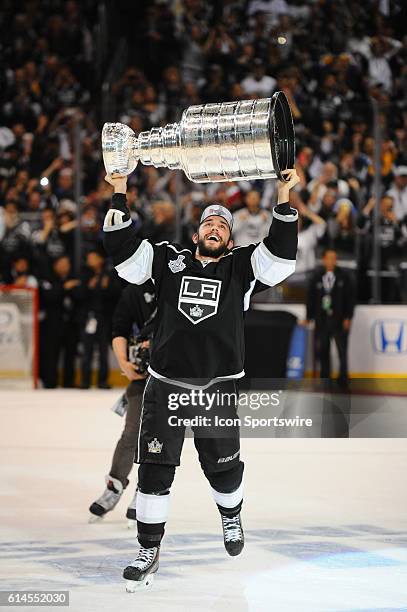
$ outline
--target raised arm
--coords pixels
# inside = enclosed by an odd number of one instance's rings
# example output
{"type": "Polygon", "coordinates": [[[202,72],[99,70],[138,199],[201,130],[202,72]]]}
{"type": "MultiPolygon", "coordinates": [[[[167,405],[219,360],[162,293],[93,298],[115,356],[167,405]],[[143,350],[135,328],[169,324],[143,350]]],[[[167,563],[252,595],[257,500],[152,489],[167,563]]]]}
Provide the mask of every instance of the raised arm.
{"type": "Polygon", "coordinates": [[[113,186],[114,190],[111,207],[105,217],[103,229],[104,233],[104,246],[106,251],[112,258],[114,266],[120,277],[131,283],[142,284],[153,276],[154,247],[148,240],[142,240],[137,234],[132,222],[127,204],[126,194],[127,188],[127,178],[122,176],[114,177],[107,175],[104,179],[113,186]]]}
{"type": "Polygon", "coordinates": [[[298,211],[289,206],[289,191],[300,181],[295,169],[287,171],[289,178],[288,182],[278,182],[278,204],[273,210],[273,217],[268,236],[256,247],[251,256],[251,264],[255,279],[269,286],[273,286],[281,282],[294,272],[297,249],[297,229],[298,211]]]}

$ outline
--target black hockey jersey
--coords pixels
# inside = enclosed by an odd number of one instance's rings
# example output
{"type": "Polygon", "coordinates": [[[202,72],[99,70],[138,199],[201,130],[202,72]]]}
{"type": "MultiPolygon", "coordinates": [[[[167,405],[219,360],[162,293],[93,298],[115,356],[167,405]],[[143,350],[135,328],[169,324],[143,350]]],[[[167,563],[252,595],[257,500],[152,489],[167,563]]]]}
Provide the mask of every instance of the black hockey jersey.
{"type": "Polygon", "coordinates": [[[137,335],[145,333],[146,327],[150,327],[156,308],[154,283],[150,280],[140,286],[134,285],[129,285],[123,290],[114,312],[112,322],[112,339],[119,336],[127,338],[133,334],[134,326],[137,326],[137,335]]]}
{"type": "Polygon", "coordinates": [[[248,308],[251,294],[257,280],[269,286],[273,286],[284,280],[294,271],[297,245],[297,212],[285,205],[275,208],[269,234],[262,243],[235,248],[218,261],[205,264],[195,258],[191,251],[165,241],[157,244],[138,238],[128,214],[125,195],[115,194],[112,200],[112,207],[106,216],[104,226],[106,251],[111,255],[118,274],[130,283],[140,284],[151,278],[155,284],[157,309],[154,343],[149,371],[155,377],[196,385],[205,386],[220,378],[238,378],[244,376],[244,311],[248,308]],[[289,215],[280,214],[281,208],[288,208],[289,215]]]}

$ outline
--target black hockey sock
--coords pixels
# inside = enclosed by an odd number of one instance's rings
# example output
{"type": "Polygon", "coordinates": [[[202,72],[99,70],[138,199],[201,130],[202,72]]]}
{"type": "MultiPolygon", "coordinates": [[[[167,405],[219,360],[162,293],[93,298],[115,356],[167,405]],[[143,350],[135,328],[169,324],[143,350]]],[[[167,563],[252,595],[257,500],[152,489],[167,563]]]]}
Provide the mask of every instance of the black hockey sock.
{"type": "Polygon", "coordinates": [[[150,524],[137,521],[138,533],[138,540],[141,546],[147,548],[158,547],[164,535],[165,523],[150,524]]]}
{"type": "Polygon", "coordinates": [[[223,507],[218,504],[217,505],[217,506],[219,510],[222,515],[227,516],[231,518],[237,516],[241,511],[243,500],[238,504],[238,505],[233,508],[227,508],[223,507]]]}

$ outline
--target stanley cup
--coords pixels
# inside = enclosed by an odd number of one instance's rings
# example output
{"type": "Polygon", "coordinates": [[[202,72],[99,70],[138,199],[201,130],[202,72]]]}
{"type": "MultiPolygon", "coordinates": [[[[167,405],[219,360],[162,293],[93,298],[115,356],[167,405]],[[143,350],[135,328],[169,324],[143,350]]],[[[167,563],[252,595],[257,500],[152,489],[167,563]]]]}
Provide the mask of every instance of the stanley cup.
{"type": "Polygon", "coordinates": [[[144,164],[173,169],[182,169],[190,180],[197,183],[274,178],[283,180],[282,171],[294,167],[295,153],[294,127],[290,108],[286,96],[279,91],[271,98],[191,106],[184,111],[180,122],[142,132],[138,136],[126,125],[119,123],[105,123],[102,133],[102,145],[105,168],[108,174],[128,175],[133,171],[139,161],[144,164]]]}

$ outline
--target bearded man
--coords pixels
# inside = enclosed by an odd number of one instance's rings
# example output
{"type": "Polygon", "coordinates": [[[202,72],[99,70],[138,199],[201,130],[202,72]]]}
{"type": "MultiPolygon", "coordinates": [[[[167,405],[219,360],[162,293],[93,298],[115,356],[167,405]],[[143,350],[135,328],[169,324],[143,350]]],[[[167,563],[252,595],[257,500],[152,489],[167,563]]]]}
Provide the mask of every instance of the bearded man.
{"type": "Polygon", "coordinates": [[[226,551],[233,556],[243,551],[244,537],[240,515],[243,499],[243,463],[240,458],[240,435],[236,409],[238,398],[236,380],[244,376],[244,311],[248,309],[251,295],[257,282],[270,286],[278,284],[294,272],[297,246],[297,211],[289,206],[289,191],[300,181],[295,170],[288,170],[286,182],[280,181],[278,187],[278,204],[273,211],[273,218],[268,235],[258,244],[233,248],[232,234],[233,219],[229,210],[217,204],[210,205],[203,211],[197,233],[193,237],[195,253],[166,241],[155,244],[147,239],[141,241],[133,227],[126,203],[126,177],[105,177],[115,190],[104,224],[106,251],[111,255],[118,274],[130,283],[141,284],[151,278],[155,286],[157,309],[154,339],[139,428],[137,462],[139,466],[136,511],[140,549],[137,557],[124,571],[128,591],[132,591],[151,583],[158,566],[160,545],[168,515],[171,487],[180,458],[186,427],[191,423],[200,463],[220,512],[226,551]],[[216,427],[216,416],[220,417],[229,427],[216,427]]]}

